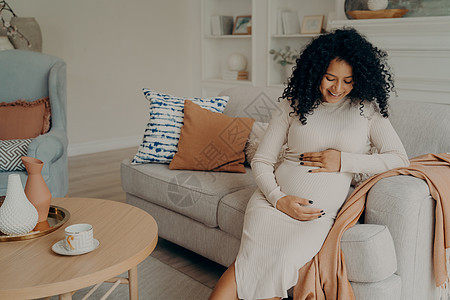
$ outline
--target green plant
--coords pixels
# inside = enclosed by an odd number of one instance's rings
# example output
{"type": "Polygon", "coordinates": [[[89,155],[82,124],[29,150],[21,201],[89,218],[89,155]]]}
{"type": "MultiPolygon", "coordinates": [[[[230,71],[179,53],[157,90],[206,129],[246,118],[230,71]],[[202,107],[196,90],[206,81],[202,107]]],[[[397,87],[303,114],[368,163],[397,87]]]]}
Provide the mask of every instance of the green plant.
{"type": "Polygon", "coordinates": [[[299,56],[299,54],[291,50],[290,46],[286,45],[284,50],[276,50],[272,49],[268,52],[272,55],[274,55],[273,60],[276,60],[281,66],[291,65],[295,64],[296,60],[299,56]]]}

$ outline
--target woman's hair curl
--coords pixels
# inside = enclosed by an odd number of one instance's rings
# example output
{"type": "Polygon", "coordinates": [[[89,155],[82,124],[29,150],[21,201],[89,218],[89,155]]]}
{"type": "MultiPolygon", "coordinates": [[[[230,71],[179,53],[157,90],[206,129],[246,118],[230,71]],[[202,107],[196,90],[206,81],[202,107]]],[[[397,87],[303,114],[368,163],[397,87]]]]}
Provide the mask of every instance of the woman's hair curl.
{"type": "Polygon", "coordinates": [[[302,124],[306,124],[307,118],[320,104],[322,95],[319,89],[322,79],[331,61],[336,58],[345,61],[352,67],[353,83],[353,88],[347,97],[363,106],[362,101],[376,101],[382,117],[388,117],[388,100],[390,92],[393,91],[394,85],[393,77],[387,62],[387,53],[371,44],[365,37],[352,28],[343,28],[314,38],[304,49],[296,62],[296,66],[280,99],[290,100],[290,105],[298,116],[302,124]]]}

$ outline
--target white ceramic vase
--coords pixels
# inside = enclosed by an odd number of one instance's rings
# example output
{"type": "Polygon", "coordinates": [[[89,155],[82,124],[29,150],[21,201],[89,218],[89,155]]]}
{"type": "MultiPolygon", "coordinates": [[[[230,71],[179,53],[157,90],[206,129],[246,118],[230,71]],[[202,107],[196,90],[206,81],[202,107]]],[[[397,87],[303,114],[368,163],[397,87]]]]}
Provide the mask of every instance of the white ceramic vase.
{"type": "Polygon", "coordinates": [[[368,0],[367,5],[369,9],[369,10],[374,11],[379,10],[383,10],[387,8],[388,4],[388,0],[368,0]]]}
{"type": "Polygon", "coordinates": [[[12,174],[8,176],[8,181],[6,197],[0,209],[0,231],[8,235],[19,235],[28,233],[36,226],[38,219],[38,213],[35,207],[30,203],[25,194],[19,174],[12,174]]]}
{"type": "Polygon", "coordinates": [[[13,45],[12,45],[7,36],[0,36],[0,51],[3,50],[10,50],[14,49],[13,45]]]}
{"type": "Polygon", "coordinates": [[[35,18],[29,17],[13,17],[10,24],[16,26],[19,31],[27,38],[31,45],[28,48],[27,42],[21,38],[17,35],[11,39],[12,45],[13,43],[14,48],[19,49],[30,50],[38,52],[42,52],[42,35],[40,27],[35,18]]]}

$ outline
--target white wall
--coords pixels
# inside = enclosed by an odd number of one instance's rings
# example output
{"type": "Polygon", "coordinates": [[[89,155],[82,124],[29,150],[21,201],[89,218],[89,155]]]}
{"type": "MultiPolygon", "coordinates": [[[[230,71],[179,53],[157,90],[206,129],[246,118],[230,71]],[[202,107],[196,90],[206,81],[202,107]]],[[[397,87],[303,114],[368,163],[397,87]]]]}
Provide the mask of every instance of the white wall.
{"type": "MultiPolygon", "coordinates": [[[[148,119],[148,103],[140,90],[145,87],[181,96],[198,96],[202,93],[201,84],[201,0],[34,0],[9,0],[8,2],[19,16],[37,18],[43,34],[43,52],[60,57],[66,61],[68,66],[68,117],[69,155],[96,152],[138,145],[142,139],[143,131],[148,119]]],[[[362,20],[357,25],[375,44],[389,51],[396,76],[399,96],[406,99],[449,104],[450,78],[447,71],[450,67],[450,30],[448,17],[436,17],[435,21],[423,23],[420,18],[399,24],[394,20],[362,20]],[[394,25],[391,29],[390,22],[394,25]]],[[[259,19],[261,28],[265,28],[267,2],[257,0],[254,12],[259,17],[255,18],[255,26],[259,19]]],[[[264,47],[255,47],[253,55],[258,62],[267,61],[264,47]]],[[[260,85],[266,73],[262,72],[256,81],[260,85]]],[[[343,0],[336,0],[337,7],[342,7],[343,0]]],[[[341,27],[347,23],[338,21],[335,25],[341,27]]],[[[267,37],[265,29],[259,33],[267,37]]]]}
{"type": "Polygon", "coordinates": [[[384,19],[341,21],[334,21],[332,26],[339,27],[346,25],[354,26],[368,37],[371,42],[389,53],[389,62],[395,76],[395,83],[399,98],[412,101],[438,103],[450,105],[450,78],[448,70],[450,70],[450,17],[443,17],[384,19]]]}
{"type": "Polygon", "coordinates": [[[69,155],[73,155],[138,145],[142,137],[144,128],[148,120],[148,102],[143,96],[141,89],[146,87],[176,95],[193,96],[199,58],[200,1],[196,0],[68,0],[10,0],[9,3],[18,16],[27,17],[35,17],[41,27],[43,38],[43,52],[60,57],[67,62],[67,101],[69,148],[69,155]]]}

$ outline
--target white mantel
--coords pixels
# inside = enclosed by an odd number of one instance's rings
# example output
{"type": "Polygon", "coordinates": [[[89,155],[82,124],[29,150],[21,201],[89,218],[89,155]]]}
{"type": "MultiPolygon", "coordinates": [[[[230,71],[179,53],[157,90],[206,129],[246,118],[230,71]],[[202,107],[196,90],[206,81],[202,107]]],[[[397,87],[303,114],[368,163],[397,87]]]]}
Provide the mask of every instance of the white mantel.
{"type": "Polygon", "coordinates": [[[400,98],[416,101],[430,102],[450,104],[450,16],[443,17],[429,17],[382,19],[352,20],[340,20],[331,22],[332,28],[340,28],[344,26],[352,26],[367,36],[370,41],[379,47],[387,51],[389,55],[389,61],[395,74],[397,91],[400,98]]]}

